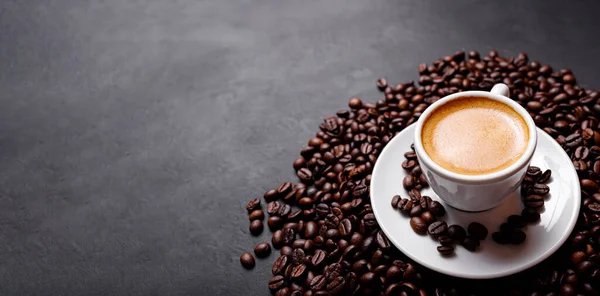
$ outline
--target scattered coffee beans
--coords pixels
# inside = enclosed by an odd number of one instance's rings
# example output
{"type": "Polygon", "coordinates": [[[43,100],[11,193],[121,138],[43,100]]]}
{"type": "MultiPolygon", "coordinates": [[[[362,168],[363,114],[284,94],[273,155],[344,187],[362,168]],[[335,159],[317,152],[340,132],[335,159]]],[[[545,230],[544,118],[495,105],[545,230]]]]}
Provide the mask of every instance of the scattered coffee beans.
{"type": "Polygon", "coordinates": [[[254,249],[254,251],[255,255],[259,258],[263,258],[268,256],[271,252],[271,248],[269,244],[265,242],[258,244],[254,249]]]}
{"type": "MultiPolygon", "coordinates": [[[[600,98],[598,92],[580,87],[570,69],[558,70],[530,59],[523,53],[510,57],[502,57],[495,50],[484,56],[475,51],[466,53],[461,51],[418,67],[419,80],[394,85],[382,79],[376,85],[383,93],[381,99],[372,104],[353,97],[349,102],[349,108],[324,119],[315,135],[292,164],[300,182],[294,184],[286,182],[264,193],[266,204],[274,201],[294,207],[269,214],[268,227],[273,231],[273,247],[279,247],[281,256],[273,267],[275,277],[268,282],[275,296],[348,295],[598,295],[600,237],[595,227],[600,225],[600,192],[600,134],[599,130],[600,98]],[[411,261],[380,235],[380,229],[372,214],[369,189],[372,169],[381,151],[395,134],[416,121],[425,109],[443,96],[465,90],[490,90],[494,83],[506,83],[511,91],[511,98],[528,110],[538,126],[555,139],[572,159],[581,180],[582,205],[579,220],[569,241],[552,257],[529,271],[505,278],[487,281],[460,280],[431,272],[411,261]]],[[[422,200],[419,190],[428,186],[413,151],[408,151],[401,166],[413,177],[402,180],[409,193],[392,206],[408,217],[414,205],[419,205],[421,213],[409,220],[417,220],[418,232],[426,233],[429,226],[445,214],[445,210],[435,201],[422,200]]],[[[541,185],[552,179],[551,172],[530,168],[521,191],[526,210],[519,215],[529,224],[539,220],[538,207],[542,209],[547,188],[541,185]]],[[[470,250],[478,249],[479,240],[466,234],[465,230],[452,225],[438,239],[442,247],[438,251],[443,255],[451,246],[448,238],[470,250]]],[[[525,238],[524,233],[507,222],[505,227],[490,236],[503,238],[505,243],[518,243],[525,238]]],[[[259,206],[249,205],[250,221],[265,219],[259,206]]],[[[523,224],[513,217],[510,222],[516,226],[523,224]]]]}
{"type": "Polygon", "coordinates": [[[252,269],[255,265],[255,260],[253,256],[249,253],[243,253],[240,257],[240,261],[243,267],[247,269],[252,269]]]}

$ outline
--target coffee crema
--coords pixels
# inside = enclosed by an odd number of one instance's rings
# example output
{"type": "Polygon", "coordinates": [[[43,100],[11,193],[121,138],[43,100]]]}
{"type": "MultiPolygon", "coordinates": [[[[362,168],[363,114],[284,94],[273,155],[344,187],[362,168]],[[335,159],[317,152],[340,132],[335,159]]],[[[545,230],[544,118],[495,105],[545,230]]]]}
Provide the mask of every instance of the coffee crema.
{"type": "Polygon", "coordinates": [[[424,150],[433,161],[442,167],[456,173],[468,175],[479,175],[493,173],[508,167],[519,159],[526,149],[529,139],[529,129],[524,118],[509,106],[501,102],[483,97],[463,97],[449,102],[435,110],[425,120],[422,130],[421,137],[424,150]]]}

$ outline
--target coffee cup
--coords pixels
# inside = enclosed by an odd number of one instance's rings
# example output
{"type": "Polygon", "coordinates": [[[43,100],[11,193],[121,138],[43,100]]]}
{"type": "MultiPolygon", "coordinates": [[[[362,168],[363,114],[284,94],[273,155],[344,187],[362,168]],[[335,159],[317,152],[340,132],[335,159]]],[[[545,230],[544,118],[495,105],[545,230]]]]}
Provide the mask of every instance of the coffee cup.
{"type": "Polygon", "coordinates": [[[533,119],[523,107],[509,98],[509,88],[503,84],[496,84],[490,92],[482,91],[466,91],[449,95],[437,101],[424,111],[416,123],[414,138],[414,148],[424,176],[435,193],[444,201],[451,206],[464,211],[483,211],[496,207],[519,188],[535,151],[537,143],[537,131],[533,119]]]}

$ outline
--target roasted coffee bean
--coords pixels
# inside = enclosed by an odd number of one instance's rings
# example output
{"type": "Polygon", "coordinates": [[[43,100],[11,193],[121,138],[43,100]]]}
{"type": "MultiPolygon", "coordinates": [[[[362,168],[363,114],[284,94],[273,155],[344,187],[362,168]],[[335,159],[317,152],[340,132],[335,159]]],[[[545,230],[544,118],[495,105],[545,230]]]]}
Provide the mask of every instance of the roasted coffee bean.
{"type": "Polygon", "coordinates": [[[294,241],[296,232],[295,231],[293,228],[283,229],[283,244],[288,245],[289,245],[294,241]]]}
{"type": "Polygon", "coordinates": [[[534,166],[530,166],[527,170],[526,175],[535,178],[539,177],[542,173],[541,169],[538,167],[534,166]]]}
{"type": "Polygon", "coordinates": [[[411,189],[408,193],[410,200],[414,202],[412,203],[418,203],[422,196],[421,195],[419,190],[415,189],[411,189]]]}
{"type": "Polygon", "coordinates": [[[261,234],[264,228],[262,220],[252,220],[249,226],[249,230],[251,234],[256,235],[261,234]]]}
{"type": "Polygon", "coordinates": [[[253,211],[252,211],[249,216],[249,220],[251,221],[256,220],[263,220],[264,218],[264,212],[262,210],[258,209],[253,211]]]}
{"type": "Polygon", "coordinates": [[[410,216],[413,217],[420,216],[423,211],[420,205],[418,204],[414,204],[410,212],[410,216]]]}
{"type": "Polygon", "coordinates": [[[272,201],[267,204],[267,214],[271,215],[277,215],[281,206],[281,204],[280,203],[276,201],[272,201]]]}
{"type": "Polygon", "coordinates": [[[450,245],[441,245],[443,246],[438,246],[437,249],[440,254],[445,256],[450,255],[454,253],[454,247],[450,245]]]}
{"type": "Polygon", "coordinates": [[[445,234],[448,228],[446,222],[442,221],[435,221],[437,222],[433,222],[428,228],[428,233],[433,236],[439,236],[445,234]]]}
{"type": "Polygon", "coordinates": [[[529,223],[533,223],[539,221],[540,217],[540,216],[539,212],[535,209],[529,208],[525,208],[521,213],[521,215],[525,221],[529,223]]]}
{"type": "Polygon", "coordinates": [[[255,260],[253,256],[249,253],[245,252],[247,253],[243,253],[240,257],[240,261],[243,267],[247,269],[251,269],[254,268],[255,264],[255,260]]]}
{"type": "Polygon", "coordinates": [[[530,208],[539,208],[543,206],[544,204],[544,198],[538,195],[528,195],[530,196],[526,196],[523,200],[525,207],[530,208]]]}
{"type": "Polygon", "coordinates": [[[476,250],[479,247],[480,243],[478,239],[470,236],[466,236],[462,243],[460,244],[468,250],[472,252],[476,250]]]}
{"type": "Polygon", "coordinates": [[[271,252],[271,248],[269,244],[265,242],[258,244],[254,249],[254,251],[255,255],[259,258],[263,258],[268,256],[271,252]]]}
{"type": "Polygon", "coordinates": [[[402,204],[401,209],[404,212],[408,213],[412,210],[413,204],[412,200],[406,199],[402,199],[401,204],[402,204]]]}
{"type": "Polygon", "coordinates": [[[313,176],[311,171],[307,168],[302,168],[298,170],[297,175],[300,180],[306,183],[310,181],[311,181],[313,176]]]}
{"type": "Polygon", "coordinates": [[[548,169],[539,177],[538,182],[543,183],[544,183],[548,182],[551,177],[551,170],[548,169]]]}
{"type": "Polygon", "coordinates": [[[467,229],[470,235],[474,238],[478,240],[483,240],[487,237],[488,233],[488,232],[487,228],[483,225],[477,222],[473,222],[469,224],[467,229]]]}
{"type": "Polygon", "coordinates": [[[458,225],[451,225],[450,227],[449,225],[447,232],[447,236],[451,238],[455,241],[459,243],[463,243],[462,242],[465,238],[467,234],[465,229],[462,226],[458,225]]]}
{"type": "Polygon", "coordinates": [[[271,240],[273,247],[277,249],[282,247],[284,244],[284,235],[283,230],[276,230],[273,234],[272,236],[272,240],[271,240]]]}
{"type": "Polygon", "coordinates": [[[440,203],[436,201],[432,201],[429,206],[429,211],[437,217],[440,217],[445,215],[445,210],[441,203],[440,203]]]}
{"type": "Polygon", "coordinates": [[[420,217],[412,217],[410,220],[410,224],[414,232],[415,232],[418,234],[424,234],[427,232],[428,228],[427,223],[420,217]]]}
{"type": "Polygon", "coordinates": [[[264,197],[265,201],[270,202],[276,200],[279,196],[279,192],[275,189],[271,189],[264,193],[264,197]]]}
{"type": "Polygon", "coordinates": [[[378,231],[376,235],[376,241],[378,245],[382,250],[386,250],[390,248],[391,246],[389,241],[387,237],[383,232],[384,231],[378,231]]]}
{"type": "Polygon", "coordinates": [[[246,208],[249,214],[255,210],[260,209],[261,205],[260,199],[259,198],[255,198],[251,200],[250,200],[246,206],[246,208]]]}
{"type": "Polygon", "coordinates": [[[521,230],[517,229],[509,234],[509,240],[511,244],[520,244],[524,242],[526,238],[526,234],[521,230]]]}
{"type": "Polygon", "coordinates": [[[524,218],[524,217],[517,215],[510,215],[507,220],[508,224],[512,226],[514,228],[521,228],[525,226],[527,222],[524,218]]]}
{"type": "Polygon", "coordinates": [[[328,292],[330,292],[332,294],[337,294],[341,292],[344,288],[345,283],[345,279],[341,276],[339,276],[328,282],[326,287],[328,292]]]}
{"type": "Polygon", "coordinates": [[[352,222],[348,219],[342,219],[338,227],[339,235],[343,236],[344,237],[350,235],[352,232],[352,222]]]}
{"type": "Polygon", "coordinates": [[[284,255],[283,255],[279,257],[278,257],[274,263],[272,267],[272,274],[275,275],[282,275],[289,263],[288,260],[288,256],[284,255]]]}
{"type": "Polygon", "coordinates": [[[399,200],[400,202],[401,198],[399,195],[395,195],[392,199],[391,203],[392,207],[393,208],[397,208],[398,206],[399,200]]]}
{"type": "Polygon", "coordinates": [[[280,250],[280,255],[283,256],[283,255],[287,256],[291,256],[293,252],[293,251],[292,247],[288,246],[282,246],[280,250]]]}
{"type": "Polygon", "coordinates": [[[288,204],[284,204],[280,206],[278,212],[279,216],[285,217],[285,216],[289,215],[291,211],[291,207],[288,204]]]}
{"type": "Polygon", "coordinates": [[[600,203],[598,203],[594,202],[587,205],[587,209],[591,212],[598,213],[600,213],[600,203]]]}
{"type": "Polygon", "coordinates": [[[547,185],[543,184],[534,184],[531,190],[532,193],[538,195],[544,195],[549,193],[549,188],[547,185]]]}
{"type": "Polygon", "coordinates": [[[325,251],[318,249],[320,250],[316,250],[311,259],[312,266],[316,268],[321,267],[324,263],[327,257],[327,253],[325,251]]]}
{"type": "Polygon", "coordinates": [[[499,244],[508,244],[510,241],[510,233],[508,233],[500,231],[501,232],[496,232],[492,233],[492,236],[493,240],[499,244]]]}
{"type": "Polygon", "coordinates": [[[405,189],[408,190],[412,189],[414,186],[415,185],[414,178],[412,175],[408,175],[404,177],[402,184],[405,189]]]}
{"type": "Polygon", "coordinates": [[[419,204],[423,210],[424,211],[428,210],[429,206],[432,202],[433,200],[428,196],[422,196],[419,202],[419,204]]]}
{"type": "Polygon", "coordinates": [[[268,285],[269,289],[273,291],[280,289],[280,288],[284,287],[285,283],[285,281],[284,277],[280,275],[277,275],[275,276],[269,280],[268,285]]]}
{"type": "Polygon", "coordinates": [[[436,220],[435,216],[428,211],[426,211],[421,214],[421,218],[424,220],[427,225],[429,225],[434,222],[436,221],[436,220]]]}
{"type": "Polygon", "coordinates": [[[438,237],[438,241],[444,246],[450,246],[454,244],[454,240],[451,238],[445,235],[443,235],[438,237]]]}
{"type": "Polygon", "coordinates": [[[298,265],[293,267],[291,274],[291,277],[294,279],[298,279],[303,278],[306,274],[307,270],[306,265],[302,264],[300,264],[298,265]]]}

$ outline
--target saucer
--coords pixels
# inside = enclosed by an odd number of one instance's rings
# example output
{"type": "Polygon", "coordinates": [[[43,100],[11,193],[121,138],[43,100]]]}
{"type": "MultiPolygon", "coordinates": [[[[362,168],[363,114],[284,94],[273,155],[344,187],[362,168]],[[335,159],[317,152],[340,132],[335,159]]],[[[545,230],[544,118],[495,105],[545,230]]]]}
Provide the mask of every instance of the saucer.
{"type": "Polygon", "coordinates": [[[407,172],[400,166],[404,160],[404,153],[410,151],[415,127],[411,125],[395,136],[384,148],[377,161],[373,171],[370,191],[373,211],[380,226],[391,242],[406,255],[420,264],[435,271],[457,277],[476,279],[496,278],[513,274],[533,266],[551,255],[565,242],[575,225],[578,215],[581,201],[579,179],[569,157],[564,151],[548,134],[538,129],[538,145],[531,164],[544,170],[552,169],[552,177],[547,184],[550,188],[550,194],[546,197],[544,206],[540,209],[541,217],[539,222],[527,225],[523,230],[527,235],[525,242],[519,245],[500,245],[493,241],[491,234],[499,230],[500,225],[511,215],[520,214],[523,207],[518,190],[497,207],[487,211],[475,213],[464,212],[451,207],[443,202],[429,187],[421,190],[422,195],[427,195],[443,204],[447,213],[439,219],[445,221],[450,225],[458,224],[466,228],[470,222],[476,221],[486,226],[489,232],[488,236],[477,251],[470,252],[458,244],[454,255],[447,257],[440,255],[435,247],[441,245],[429,236],[416,234],[409,225],[409,217],[391,207],[391,198],[397,194],[408,199],[408,195],[402,186],[402,181],[407,172]]]}

